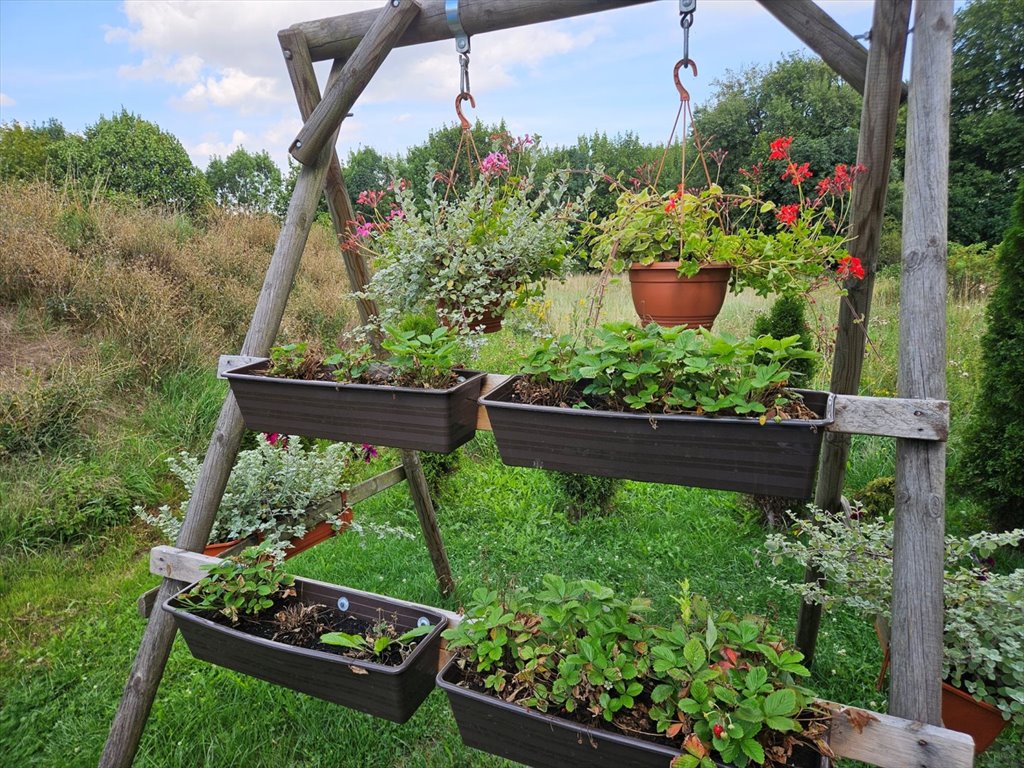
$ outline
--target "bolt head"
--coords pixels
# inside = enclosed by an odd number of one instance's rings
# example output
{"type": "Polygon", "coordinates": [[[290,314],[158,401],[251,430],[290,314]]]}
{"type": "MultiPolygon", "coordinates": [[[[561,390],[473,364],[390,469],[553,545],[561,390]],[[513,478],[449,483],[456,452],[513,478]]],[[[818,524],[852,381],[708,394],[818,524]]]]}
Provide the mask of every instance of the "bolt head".
{"type": "Polygon", "coordinates": [[[291,51],[286,49],[285,51],[284,49],[284,56],[287,60],[291,60],[292,58],[292,53],[291,51]]]}

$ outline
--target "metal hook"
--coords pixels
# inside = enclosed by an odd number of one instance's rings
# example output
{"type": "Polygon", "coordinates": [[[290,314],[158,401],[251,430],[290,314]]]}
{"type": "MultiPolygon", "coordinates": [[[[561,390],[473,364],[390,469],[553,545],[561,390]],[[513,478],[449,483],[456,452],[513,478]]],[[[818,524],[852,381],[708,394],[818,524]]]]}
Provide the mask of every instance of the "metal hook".
{"type": "Polygon", "coordinates": [[[464,91],[457,95],[455,102],[455,109],[460,121],[461,125],[463,131],[468,131],[472,128],[469,120],[465,117],[462,111],[462,102],[468,100],[472,108],[476,109],[475,98],[469,93],[464,91]]]}
{"type": "Polygon", "coordinates": [[[680,59],[675,65],[673,73],[673,78],[682,102],[687,102],[690,98],[688,91],[682,84],[679,77],[679,72],[681,68],[687,67],[691,68],[694,77],[697,77],[697,65],[692,59],[680,59]]]}

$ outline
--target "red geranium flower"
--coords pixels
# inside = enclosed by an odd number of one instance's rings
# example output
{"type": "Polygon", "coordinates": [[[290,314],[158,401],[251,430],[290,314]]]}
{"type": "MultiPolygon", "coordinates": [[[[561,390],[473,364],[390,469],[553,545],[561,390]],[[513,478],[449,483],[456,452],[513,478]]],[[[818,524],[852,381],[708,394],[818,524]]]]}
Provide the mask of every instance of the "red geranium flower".
{"type": "Polygon", "coordinates": [[[840,259],[837,266],[837,272],[839,277],[844,279],[852,277],[858,279],[863,279],[866,273],[859,258],[848,254],[840,259]]]}
{"type": "Polygon", "coordinates": [[[793,141],[793,136],[788,137],[781,137],[771,142],[769,159],[775,160],[786,159],[788,156],[788,150],[793,141]]]}
{"type": "Polygon", "coordinates": [[[792,185],[798,185],[808,178],[814,175],[809,169],[809,162],[805,162],[798,166],[794,162],[789,162],[786,170],[779,178],[784,179],[790,176],[792,185]]]}
{"type": "Polygon", "coordinates": [[[798,217],[799,217],[800,205],[796,203],[782,206],[776,213],[776,217],[778,221],[787,226],[791,227],[795,224],[798,217]]]}

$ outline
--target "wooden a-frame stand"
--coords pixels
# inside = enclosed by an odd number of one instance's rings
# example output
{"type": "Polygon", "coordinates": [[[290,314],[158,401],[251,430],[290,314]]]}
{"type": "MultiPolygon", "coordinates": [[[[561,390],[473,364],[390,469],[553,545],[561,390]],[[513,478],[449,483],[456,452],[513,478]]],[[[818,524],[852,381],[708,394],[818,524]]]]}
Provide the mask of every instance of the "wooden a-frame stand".
{"type": "MultiPolygon", "coordinates": [[[[841,307],[831,388],[838,395],[836,423],[827,435],[815,501],[823,509],[839,510],[851,433],[878,434],[897,438],[896,516],[890,712],[859,732],[839,717],[831,737],[836,754],[883,766],[921,765],[960,768],[973,764],[971,738],[941,728],[942,597],[944,518],[944,460],[949,408],[945,399],[945,266],[948,128],[952,38],[952,0],[917,2],[909,100],[901,291],[899,399],[857,398],[898,108],[907,90],[901,82],[912,0],[875,0],[870,53],[810,0],[758,0],[864,96],[857,160],[871,171],[855,188],[851,234],[867,274],[841,307]]],[[[289,151],[303,165],[240,355],[264,358],[276,336],[320,196],[326,194],[336,233],[344,238],[353,214],[334,146],[342,121],[392,48],[451,38],[443,0],[387,0],[382,8],[294,25],[278,35],[304,125],[289,151]],[[322,100],[313,69],[313,61],[335,60],[322,100]]],[[[165,577],[155,599],[160,603],[203,573],[198,566],[212,559],[201,556],[241,441],[243,422],[230,392],[219,416],[176,546],[154,548],[150,570],[165,577]]],[[[109,768],[132,764],[176,631],[165,611],[152,611],[99,764],[109,768]]],[[[623,7],[651,0],[460,0],[462,27],[474,34],[623,7]]],[[[353,489],[353,502],[406,479],[442,592],[448,594],[455,587],[417,453],[403,450],[402,465],[353,489]]],[[[821,609],[803,605],[798,626],[798,645],[812,658],[821,609]]],[[[363,258],[346,252],[343,257],[352,287],[362,288],[370,277],[363,258]]],[[[358,308],[363,320],[376,313],[372,303],[360,298],[358,308]]],[[[501,377],[489,376],[486,388],[494,387],[501,377]]],[[[483,413],[477,428],[490,428],[483,413]]]]}

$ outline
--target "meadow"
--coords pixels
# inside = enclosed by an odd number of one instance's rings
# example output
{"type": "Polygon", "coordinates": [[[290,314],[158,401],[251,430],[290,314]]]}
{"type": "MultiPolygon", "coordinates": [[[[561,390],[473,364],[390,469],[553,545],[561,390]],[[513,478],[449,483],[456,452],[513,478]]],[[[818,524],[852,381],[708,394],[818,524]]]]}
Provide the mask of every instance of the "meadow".
{"type": "MultiPolygon", "coordinates": [[[[150,507],[182,497],[163,460],[180,449],[203,453],[227,387],[214,376],[216,354],[237,351],[277,235],[274,221],[219,215],[199,224],[98,200],[84,192],[62,196],[41,186],[0,187],[0,638],[0,754],[12,766],[95,766],[144,627],[134,601],[159,581],[148,573],[148,551],[159,537],[132,517],[135,503],[150,507]]],[[[628,482],[617,492],[611,512],[568,520],[565,499],[546,472],[502,466],[490,433],[481,432],[460,451],[456,471],[440,479],[434,503],[458,588],[455,597],[440,597],[408,492],[402,484],[357,505],[356,518],[368,531],[339,536],[287,562],[297,574],[455,610],[476,586],[537,585],[545,572],[598,580],[625,596],[644,593],[667,618],[680,580],[721,606],[769,616],[788,634],[794,628],[797,603],[769,582],[767,575],[799,575],[756,554],[766,534],[758,514],[740,494],[628,482]],[[374,534],[385,526],[404,530],[408,536],[374,534]]],[[[196,661],[177,639],[134,764],[159,767],[211,765],[433,768],[513,765],[462,746],[444,695],[436,690],[407,725],[394,725],[196,661]]],[[[881,656],[871,627],[855,615],[833,610],[824,617],[812,685],[823,697],[884,712],[886,695],[874,688],[881,656]]],[[[354,321],[339,256],[326,229],[314,227],[280,338],[333,339],[354,321]]],[[[479,350],[479,364],[493,372],[512,372],[536,333],[567,332],[574,315],[584,314],[596,278],[582,275],[550,288],[546,302],[521,313],[479,350]]],[[[984,305],[976,296],[950,295],[948,394],[953,404],[949,462],[955,468],[959,434],[976,392],[984,305]]],[[[896,389],[898,276],[882,275],[877,284],[862,394],[891,395],[896,389]]],[[[894,470],[894,442],[879,438],[855,438],[847,479],[848,495],[894,470]]],[[[728,298],[719,329],[745,334],[765,301],[746,295],[728,298]]],[[[1018,766],[1021,734],[1007,731],[977,765],[989,768],[1018,766]]],[[[985,527],[976,507],[951,495],[947,504],[948,529],[968,533],[985,527]]],[[[604,319],[631,318],[626,285],[609,285],[604,319]]],[[[837,296],[818,296],[823,338],[835,317],[837,296]]],[[[374,464],[381,472],[397,460],[384,450],[374,464]]]]}

